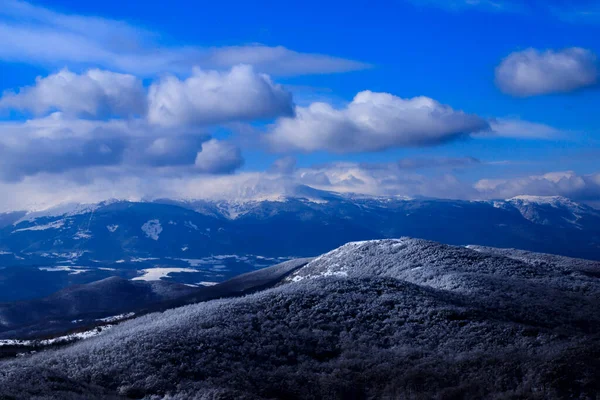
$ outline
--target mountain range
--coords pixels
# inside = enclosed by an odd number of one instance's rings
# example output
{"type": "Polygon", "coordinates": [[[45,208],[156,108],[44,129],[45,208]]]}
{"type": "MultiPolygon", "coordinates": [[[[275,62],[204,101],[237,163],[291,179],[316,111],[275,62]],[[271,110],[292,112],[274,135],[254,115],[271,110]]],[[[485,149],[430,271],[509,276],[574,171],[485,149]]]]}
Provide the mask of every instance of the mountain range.
{"type": "Polygon", "coordinates": [[[108,201],[96,204],[69,204],[37,212],[16,211],[0,215],[0,302],[21,301],[45,297],[70,286],[85,284],[112,277],[150,281],[167,280],[197,287],[214,285],[236,276],[298,257],[316,256],[351,241],[411,236],[456,245],[477,245],[521,249],[589,259],[600,260],[600,211],[561,197],[541,197],[523,196],[499,201],[467,201],[368,197],[327,192],[301,186],[284,196],[267,197],[255,196],[233,201],[178,201],[165,199],[148,202],[108,201]]]}
{"type": "Polygon", "coordinates": [[[350,241],[408,236],[461,245],[471,244],[517,248],[600,260],[600,211],[561,197],[539,197],[523,196],[501,201],[466,201],[361,197],[306,189],[296,196],[258,201],[172,201],[136,202],[114,201],[88,205],[69,205],[40,212],[13,212],[0,216],[0,261],[2,265],[33,264],[61,264],[93,265],[123,263],[150,258],[165,260],[197,259],[216,255],[315,256],[350,241]]]}

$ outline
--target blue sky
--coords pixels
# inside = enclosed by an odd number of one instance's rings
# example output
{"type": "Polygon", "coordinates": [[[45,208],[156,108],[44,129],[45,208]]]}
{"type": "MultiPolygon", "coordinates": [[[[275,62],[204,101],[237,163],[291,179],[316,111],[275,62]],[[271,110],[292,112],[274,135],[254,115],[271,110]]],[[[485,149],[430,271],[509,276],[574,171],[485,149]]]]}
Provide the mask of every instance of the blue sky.
{"type": "Polygon", "coordinates": [[[471,1],[403,0],[381,2],[218,2],[200,5],[192,1],[105,2],[43,1],[32,3],[10,0],[0,13],[0,118],[4,135],[0,142],[0,188],[14,194],[0,209],[11,209],[32,198],[27,207],[42,207],[66,201],[96,201],[108,196],[135,199],[163,196],[188,198],[262,196],[288,192],[290,182],[331,190],[369,194],[484,199],[524,195],[562,195],[593,204],[600,199],[600,93],[598,89],[600,39],[600,5],[593,1],[471,1]]]}

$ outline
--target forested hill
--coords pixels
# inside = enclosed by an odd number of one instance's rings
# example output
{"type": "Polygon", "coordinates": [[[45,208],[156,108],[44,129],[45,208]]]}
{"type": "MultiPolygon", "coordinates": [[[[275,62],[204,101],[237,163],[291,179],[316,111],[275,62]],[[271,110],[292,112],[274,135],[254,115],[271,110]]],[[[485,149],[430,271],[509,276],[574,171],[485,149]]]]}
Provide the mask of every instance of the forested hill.
{"type": "Polygon", "coordinates": [[[308,399],[371,398],[530,398],[536,399],[593,398],[600,392],[600,342],[598,334],[600,326],[600,263],[509,250],[455,247],[422,240],[404,238],[351,243],[323,255],[295,271],[276,287],[243,297],[203,302],[127,321],[97,337],[61,350],[30,355],[0,364],[0,389],[4,398],[88,398],[251,399],[294,398],[308,399]]]}

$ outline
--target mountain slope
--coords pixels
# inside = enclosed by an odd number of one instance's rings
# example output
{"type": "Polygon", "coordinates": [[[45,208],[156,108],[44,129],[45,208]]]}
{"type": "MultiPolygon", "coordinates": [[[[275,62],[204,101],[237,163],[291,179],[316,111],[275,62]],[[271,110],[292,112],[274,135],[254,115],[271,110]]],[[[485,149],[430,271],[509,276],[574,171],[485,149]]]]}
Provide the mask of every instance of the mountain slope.
{"type": "Polygon", "coordinates": [[[0,338],[20,338],[20,334],[15,337],[16,329],[36,332],[39,335],[52,332],[65,326],[74,328],[93,322],[94,320],[135,310],[140,307],[176,298],[191,293],[193,289],[184,285],[163,281],[149,282],[131,281],[116,277],[112,277],[85,285],[76,285],[60,291],[46,298],[20,302],[15,302],[0,304],[0,338]]]}
{"type": "Polygon", "coordinates": [[[600,273],[600,263],[552,256],[543,263],[534,261],[544,256],[519,253],[515,258],[494,250],[458,248],[421,240],[405,239],[351,243],[320,257],[293,272],[280,286],[243,297],[195,304],[128,321],[99,336],[56,352],[48,352],[1,363],[0,388],[6,398],[105,398],[112,396],[185,399],[190,398],[458,398],[592,398],[599,392],[600,344],[597,333],[600,323],[599,302],[600,282],[589,273],[600,273]]]}
{"type": "Polygon", "coordinates": [[[83,285],[72,286],[44,298],[10,303],[0,303],[0,339],[26,339],[60,335],[84,327],[94,326],[107,317],[133,312],[140,314],[223,297],[234,297],[264,289],[274,285],[293,271],[309,262],[311,259],[299,259],[282,263],[275,266],[244,274],[211,287],[192,287],[167,281],[135,281],[114,277],[83,285]]]}

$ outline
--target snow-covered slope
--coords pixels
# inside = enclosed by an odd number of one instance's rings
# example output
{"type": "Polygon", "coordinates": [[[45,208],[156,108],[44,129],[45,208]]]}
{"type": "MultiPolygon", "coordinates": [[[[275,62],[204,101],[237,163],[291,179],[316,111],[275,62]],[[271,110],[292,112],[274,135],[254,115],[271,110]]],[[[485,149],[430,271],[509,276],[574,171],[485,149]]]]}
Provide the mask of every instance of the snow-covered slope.
{"type": "Polygon", "coordinates": [[[290,273],[308,263],[312,259],[296,259],[238,276],[222,283],[216,283],[199,287],[179,284],[170,281],[138,279],[128,280],[117,277],[113,277],[82,285],[74,285],[44,298],[0,304],[0,339],[23,339],[27,338],[62,335],[77,328],[94,325],[95,321],[106,322],[106,317],[124,313],[142,314],[154,310],[171,308],[181,305],[200,302],[222,297],[233,297],[264,289],[273,286],[290,273]]]}
{"type": "Polygon", "coordinates": [[[89,324],[95,320],[109,316],[132,311],[139,308],[185,296],[192,293],[194,289],[184,285],[164,281],[148,282],[137,282],[116,277],[112,277],[85,285],[76,285],[60,291],[48,297],[26,301],[6,303],[0,303],[0,338],[19,338],[33,336],[41,336],[57,331],[73,329],[79,326],[89,324]]]}
{"type": "Polygon", "coordinates": [[[488,289],[489,279],[500,279],[495,285],[494,290],[502,291],[505,287],[521,280],[525,280],[529,283],[559,287],[564,291],[594,295],[600,295],[600,283],[597,279],[600,273],[600,262],[589,261],[516,250],[507,250],[475,246],[455,247],[419,239],[401,238],[402,239],[382,240],[349,243],[319,257],[286,279],[293,282],[330,276],[356,278],[377,276],[397,279],[442,290],[450,290],[467,294],[488,289]]]}
{"type": "Polygon", "coordinates": [[[597,333],[600,328],[599,297],[600,281],[592,275],[600,273],[598,262],[482,248],[454,247],[421,240],[405,238],[347,244],[297,269],[279,286],[243,297],[204,302],[138,318],[124,323],[96,337],[61,350],[29,356],[0,364],[0,387],[3,395],[18,399],[38,396],[56,398],[102,398],[121,396],[140,398],[307,398],[532,398],[537,399],[594,398],[600,390],[598,379],[600,346],[597,333]]]}
{"type": "Polygon", "coordinates": [[[571,224],[579,228],[583,228],[582,219],[587,215],[600,216],[600,212],[591,208],[574,202],[566,198],[558,196],[519,196],[506,200],[506,202],[518,209],[522,216],[533,223],[545,225],[558,225],[571,224]]]}

